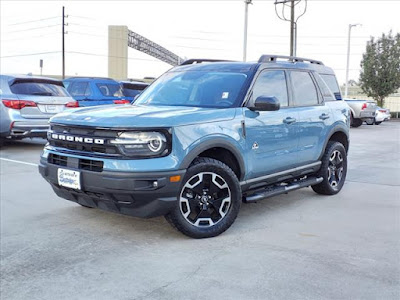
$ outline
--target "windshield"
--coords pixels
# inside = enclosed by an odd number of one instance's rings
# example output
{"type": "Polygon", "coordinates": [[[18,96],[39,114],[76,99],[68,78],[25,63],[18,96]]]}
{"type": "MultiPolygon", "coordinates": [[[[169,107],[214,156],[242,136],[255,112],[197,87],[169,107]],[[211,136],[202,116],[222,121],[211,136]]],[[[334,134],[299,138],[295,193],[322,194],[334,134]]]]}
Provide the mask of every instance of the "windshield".
{"type": "Polygon", "coordinates": [[[135,104],[144,105],[190,106],[199,107],[222,108],[231,107],[237,102],[239,94],[246,80],[247,75],[242,73],[214,72],[200,71],[188,71],[184,72],[170,72],[165,74],[149,87],[140,95],[135,104]]]}

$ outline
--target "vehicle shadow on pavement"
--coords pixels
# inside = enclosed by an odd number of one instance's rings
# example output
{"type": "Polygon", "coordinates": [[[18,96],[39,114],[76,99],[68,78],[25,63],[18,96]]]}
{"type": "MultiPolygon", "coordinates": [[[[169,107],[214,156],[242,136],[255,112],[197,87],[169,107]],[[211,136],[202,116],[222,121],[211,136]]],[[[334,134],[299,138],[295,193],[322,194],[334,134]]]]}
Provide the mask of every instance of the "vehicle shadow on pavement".
{"type": "MultiPolygon", "coordinates": [[[[163,217],[159,217],[147,219],[143,219],[95,209],[85,208],[77,205],[75,206],[63,208],[63,216],[71,220],[71,226],[79,228],[80,231],[85,231],[91,235],[112,235],[113,239],[130,240],[143,239],[156,241],[176,239],[180,240],[190,239],[174,229],[169,224],[163,217]]],[[[279,216],[288,212],[308,201],[320,201],[320,197],[310,189],[305,189],[291,193],[262,200],[256,203],[242,203],[238,218],[230,228],[222,236],[236,236],[245,232],[269,227],[269,217],[279,218],[279,216]]]]}

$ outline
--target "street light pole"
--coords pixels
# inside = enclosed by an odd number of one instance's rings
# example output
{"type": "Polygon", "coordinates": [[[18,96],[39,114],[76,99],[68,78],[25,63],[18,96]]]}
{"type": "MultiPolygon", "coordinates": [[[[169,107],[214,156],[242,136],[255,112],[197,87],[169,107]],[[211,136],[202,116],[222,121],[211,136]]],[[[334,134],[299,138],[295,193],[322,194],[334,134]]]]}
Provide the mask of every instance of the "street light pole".
{"type": "Polygon", "coordinates": [[[349,72],[350,54],[350,48],[351,42],[350,44],[351,38],[351,31],[352,27],[360,26],[362,25],[358,23],[356,24],[349,24],[348,35],[348,39],[347,54],[347,58],[346,73],[345,90],[345,98],[349,97],[348,96],[348,82],[349,72]]]}
{"type": "Polygon", "coordinates": [[[243,49],[243,59],[244,63],[246,61],[247,51],[247,36],[248,18],[248,5],[251,4],[252,4],[252,0],[245,0],[245,13],[244,28],[244,32],[243,49]]]}

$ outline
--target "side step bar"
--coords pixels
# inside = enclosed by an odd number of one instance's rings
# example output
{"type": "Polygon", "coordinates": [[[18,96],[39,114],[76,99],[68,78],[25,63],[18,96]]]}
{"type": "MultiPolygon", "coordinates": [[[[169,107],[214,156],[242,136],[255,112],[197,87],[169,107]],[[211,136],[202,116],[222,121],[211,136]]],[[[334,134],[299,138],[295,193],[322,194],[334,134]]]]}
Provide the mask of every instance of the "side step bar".
{"type": "Polygon", "coordinates": [[[278,195],[286,193],[290,191],[296,190],[301,188],[310,186],[315,185],[322,182],[324,178],[320,177],[310,177],[305,179],[296,181],[284,186],[282,185],[268,188],[264,190],[257,192],[254,194],[245,198],[244,202],[247,203],[257,202],[259,200],[278,195]]]}

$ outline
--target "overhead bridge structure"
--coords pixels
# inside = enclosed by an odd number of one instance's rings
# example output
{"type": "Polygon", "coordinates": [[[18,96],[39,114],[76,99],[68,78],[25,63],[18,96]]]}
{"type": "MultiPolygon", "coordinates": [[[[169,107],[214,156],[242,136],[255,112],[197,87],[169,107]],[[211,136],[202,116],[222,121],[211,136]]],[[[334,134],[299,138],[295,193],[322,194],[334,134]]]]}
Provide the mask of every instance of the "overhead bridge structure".
{"type": "Polygon", "coordinates": [[[173,66],[179,65],[183,60],[177,55],[158,44],[128,29],[128,26],[115,26],[111,25],[108,30],[108,75],[109,77],[122,80],[128,78],[128,47],[138,50],[156,58],[173,66]]]}

